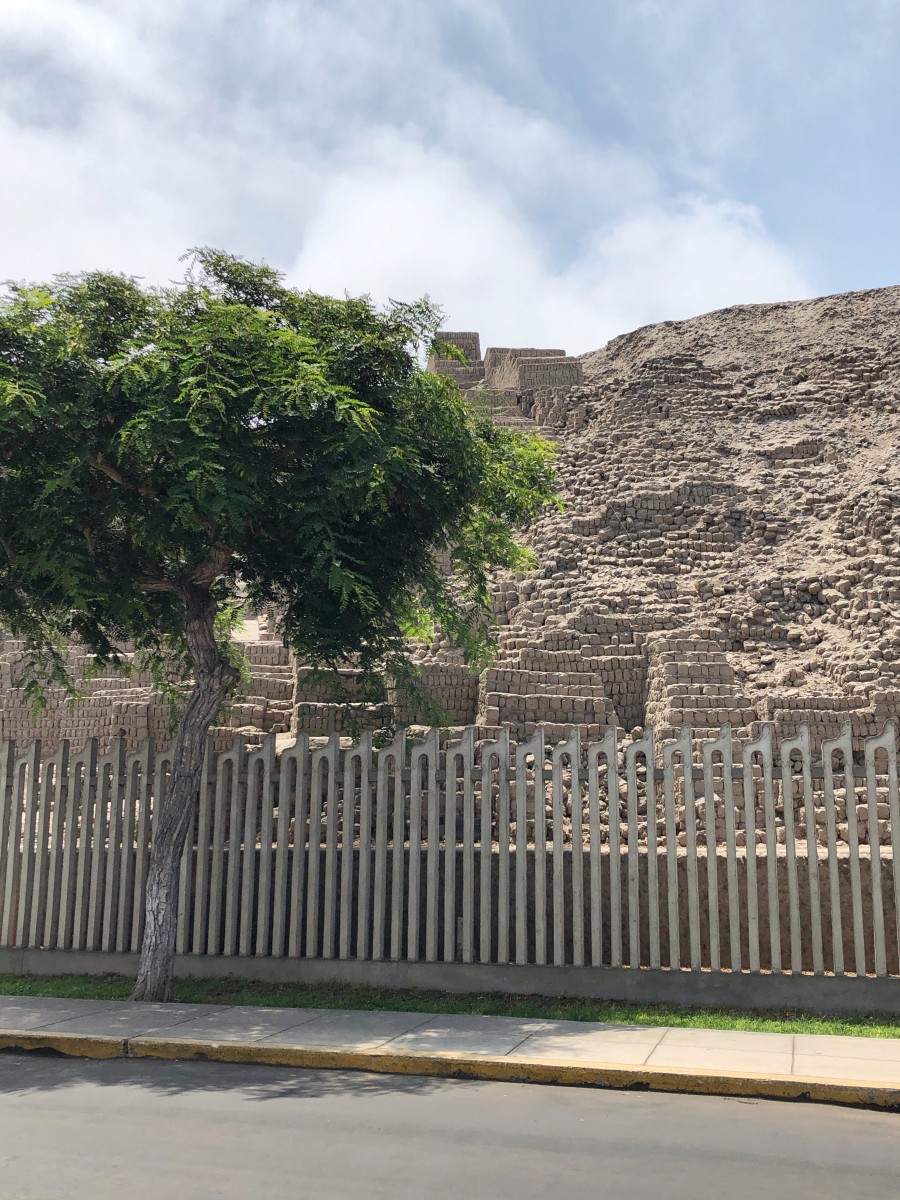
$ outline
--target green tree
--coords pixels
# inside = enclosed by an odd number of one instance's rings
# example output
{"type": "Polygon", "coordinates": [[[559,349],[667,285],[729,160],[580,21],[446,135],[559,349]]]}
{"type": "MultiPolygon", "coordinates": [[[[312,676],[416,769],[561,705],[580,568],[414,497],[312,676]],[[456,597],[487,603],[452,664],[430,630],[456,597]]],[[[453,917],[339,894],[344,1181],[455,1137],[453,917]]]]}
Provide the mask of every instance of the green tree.
{"type": "Polygon", "coordinates": [[[553,496],[552,452],[539,438],[511,434],[474,415],[450,379],[421,370],[418,356],[433,343],[441,314],[426,301],[379,310],[366,298],[340,300],[287,288],[278,272],[216,251],[193,252],[181,285],[153,290],[126,276],[103,273],[63,276],[41,285],[8,285],[0,310],[0,621],[26,642],[30,690],[38,697],[44,681],[65,682],[63,648],[74,638],[102,662],[113,661],[127,642],[156,669],[174,672],[181,698],[171,774],[161,808],[148,871],[145,932],[135,998],[163,1000],[172,996],[178,868],[197,797],[206,734],[240,676],[231,632],[242,588],[258,606],[277,605],[284,639],[306,662],[328,668],[353,654],[363,673],[402,672],[408,635],[434,623],[476,662],[490,652],[487,573],[492,566],[523,567],[526,557],[513,532],[553,496]]]}

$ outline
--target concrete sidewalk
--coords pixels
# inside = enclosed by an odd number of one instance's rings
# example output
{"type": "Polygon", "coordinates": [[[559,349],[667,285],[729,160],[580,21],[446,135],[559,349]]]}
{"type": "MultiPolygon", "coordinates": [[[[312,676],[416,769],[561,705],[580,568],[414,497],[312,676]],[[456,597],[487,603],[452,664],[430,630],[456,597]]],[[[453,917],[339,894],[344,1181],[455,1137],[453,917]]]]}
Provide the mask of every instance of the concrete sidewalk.
{"type": "Polygon", "coordinates": [[[65,1054],[98,1058],[141,1057],[263,1063],[286,1066],[343,1068],[393,1073],[620,1087],[713,1094],[809,1099],[900,1110],[900,1039],[755,1033],[481,1016],[394,1012],[135,1003],[0,996],[0,1049],[51,1049],[65,1054]]]}

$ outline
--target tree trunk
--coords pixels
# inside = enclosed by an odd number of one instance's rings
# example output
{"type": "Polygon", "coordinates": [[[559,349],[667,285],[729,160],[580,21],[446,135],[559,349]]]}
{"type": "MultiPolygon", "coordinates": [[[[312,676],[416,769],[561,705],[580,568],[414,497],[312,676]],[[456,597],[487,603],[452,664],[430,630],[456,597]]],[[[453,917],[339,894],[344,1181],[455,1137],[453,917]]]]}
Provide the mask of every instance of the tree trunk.
{"type": "Polygon", "coordinates": [[[146,889],[144,931],[139,972],[131,998],[135,1000],[168,1001],[173,998],[179,871],[187,835],[191,828],[200,785],[206,740],[211,724],[239,673],[223,656],[215,641],[214,623],[218,605],[206,589],[192,588],[185,598],[186,609],[185,634],[191,656],[194,682],[178,729],[168,784],[162,799],[151,849],[146,889]]]}

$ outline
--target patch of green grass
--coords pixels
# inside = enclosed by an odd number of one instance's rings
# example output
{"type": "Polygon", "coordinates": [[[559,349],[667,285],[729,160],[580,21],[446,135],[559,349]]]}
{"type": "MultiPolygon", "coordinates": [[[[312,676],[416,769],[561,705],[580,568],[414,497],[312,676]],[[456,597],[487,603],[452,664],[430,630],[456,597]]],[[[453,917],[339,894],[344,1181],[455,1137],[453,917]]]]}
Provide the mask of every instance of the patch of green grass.
{"type": "MultiPolygon", "coordinates": [[[[268,984],[225,978],[181,980],[176,985],[176,1000],[183,1003],[207,1003],[272,1007],[326,1008],[492,1015],[592,1021],[620,1024],[810,1034],[832,1034],[874,1037],[900,1037],[900,1022],[878,1017],[822,1017],[793,1012],[692,1009],[683,1007],[485,993],[462,994],[406,989],[385,989],[330,983],[314,985],[268,984]]],[[[0,994],[10,996],[45,996],[107,1000],[128,999],[132,983],[123,976],[23,976],[0,974],[0,994]]]]}

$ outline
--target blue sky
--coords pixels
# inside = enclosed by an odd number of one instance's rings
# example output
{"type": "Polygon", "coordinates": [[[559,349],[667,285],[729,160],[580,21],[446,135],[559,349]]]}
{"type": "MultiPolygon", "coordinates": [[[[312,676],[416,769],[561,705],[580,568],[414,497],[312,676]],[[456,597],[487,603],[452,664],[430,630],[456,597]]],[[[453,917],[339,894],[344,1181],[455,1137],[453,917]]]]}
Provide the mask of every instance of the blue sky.
{"type": "Polygon", "coordinates": [[[451,328],[478,328],[485,344],[559,344],[579,353],[633,327],[735,303],[785,299],[900,283],[900,0],[557,0],[227,0],[0,0],[0,276],[38,278],[54,272],[104,266],[161,282],[179,274],[178,256],[192,244],[214,244],[277,264],[299,286],[400,298],[428,293],[445,307],[451,328]]]}

